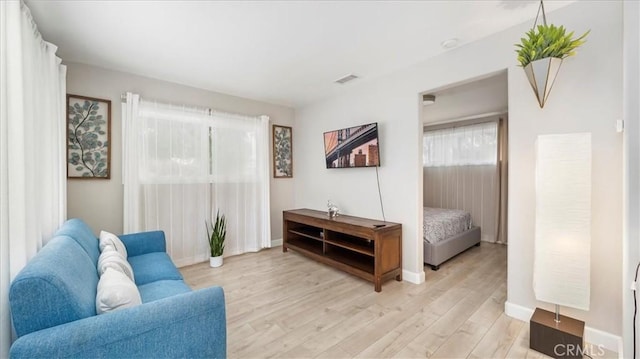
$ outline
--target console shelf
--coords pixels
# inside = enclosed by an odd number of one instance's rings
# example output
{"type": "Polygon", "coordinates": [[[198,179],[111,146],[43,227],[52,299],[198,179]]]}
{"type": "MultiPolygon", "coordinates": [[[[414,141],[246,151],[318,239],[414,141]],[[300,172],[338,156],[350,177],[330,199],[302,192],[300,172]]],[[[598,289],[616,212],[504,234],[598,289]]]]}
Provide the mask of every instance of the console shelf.
{"type": "MultiPolygon", "coordinates": [[[[313,230],[303,229],[299,229],[295,230],[290,230],[291,233],[319,241],[323,241],[322,235],[318,234],[317,232],[313,230]]],[[[322,234],[322,231],[318,232],[322,234]]]]}
{"type": "Polygon", "coordinates": [[[394,278],[398,281],[402,281],[402,229],[400,224],[342,215],[330,219],[325,212],[306,209],[283,211],[283,253],[290,249],[316,260],[362,278],[373,282],[375,291],[380,292],[383,280],[394,278]]]}

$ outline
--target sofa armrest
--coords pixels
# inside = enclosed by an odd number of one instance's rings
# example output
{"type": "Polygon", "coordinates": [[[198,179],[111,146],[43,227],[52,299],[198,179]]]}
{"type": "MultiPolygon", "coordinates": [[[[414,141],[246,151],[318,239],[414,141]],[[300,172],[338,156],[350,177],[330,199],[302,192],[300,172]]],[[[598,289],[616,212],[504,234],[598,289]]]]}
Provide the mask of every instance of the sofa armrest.
{"type": "Polygon", "coordinates": [[[143,232],[128,234],[124,234],[119,237],[124,244],[127,250],[128,256],[135,256],[155,252],[166,252],[166,243],[164,231],[150,231],[148,232],[143,232]]]}
{"type": "Polygon", "coordinates": [[[125,357],[129,358],[194,357],[226,358],[226,319],[224,294],[221,287],[213,287],[169,297],[137,306],[87,318],[27,334],[15,341],[10,350],[10,358],[54,358],[71,357],[114,358],[125,357]]]}

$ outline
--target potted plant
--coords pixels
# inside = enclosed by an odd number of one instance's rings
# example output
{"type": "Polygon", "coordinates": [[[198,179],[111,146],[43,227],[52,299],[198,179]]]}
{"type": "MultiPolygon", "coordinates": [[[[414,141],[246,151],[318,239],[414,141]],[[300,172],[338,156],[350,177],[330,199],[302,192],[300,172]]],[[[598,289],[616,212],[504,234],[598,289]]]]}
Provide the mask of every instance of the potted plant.
{"type": "Polygon", "coordinates": [[[549,58],[554,58],[563,59],[567,57],[575,55],[575,50],[585,42],[585,37],[589,34],[589,30],[577,39],[573,39],[574,32],[566,33],[566,29],[562,25],[558,27],[552,24],[548,25],[539,25],[526,33],[526,38],[521,38],[521,44],[516,44],[517,50],[516,50],[521,67],[525,67],[532,62],[542,59],[549,58]]]}
{"type": "Polygon", "coordinates": [[[562,26],[558,27],[552,24],[548,25],[546,24],[535,26],[527,32],[525,37],[521,38],[521,43],[516,45],[517,58],[520,64],[524,69],[530,83],[538,99],[539,105],[542,108],[550,91],[563,59],[570,56],[575,55],[575,50],[584,43],[589,31],[574,40],[574,32],[567,33],[566,29],[562,26]]]}
{"type": "Polygon", "coordinates": [[[221,216],[218,209],[216,216],[215,222],[213,223],[206,224],[208,239],[210,250],[210,267],[220,267],[223,263],[223,253],[225,245],[226,229],[226,219],[224,215],[221,216]]]}

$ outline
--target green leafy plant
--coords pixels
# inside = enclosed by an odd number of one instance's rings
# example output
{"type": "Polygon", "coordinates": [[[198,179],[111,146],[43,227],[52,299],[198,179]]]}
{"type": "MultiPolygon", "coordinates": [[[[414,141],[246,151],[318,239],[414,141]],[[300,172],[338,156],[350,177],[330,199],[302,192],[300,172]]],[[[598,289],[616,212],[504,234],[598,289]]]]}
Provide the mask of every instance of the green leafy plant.
{"type": "Polygon", "coordinates": [[[574,32],[566,33],[566,29],[562,26],[557,27],[552,24],[550,25],[539,25],[526,33],[526,37],[521,39],[521,43],[514,45],[519,49],[516,49],[518,61],[522,67],[526,67],[529,63],[540,59],[552,57],[564,59],[566,57],[575,55],[575,49],[582,45],[585,41],[585,37],[589,34],[590,30],[578,38],[574,39],[574,32]]]}
{"type": "Polygon", "coordinates": [[[216,216],[215,222],[207,224],[205,221],[205,223],[207,230],[208,239],[210,248],[210,256],[215,257],[222,256],[224,250],[225,244],[224,245],[226,234],[226,219],[224,215],[221,216],[218,209],[216,216]]]}

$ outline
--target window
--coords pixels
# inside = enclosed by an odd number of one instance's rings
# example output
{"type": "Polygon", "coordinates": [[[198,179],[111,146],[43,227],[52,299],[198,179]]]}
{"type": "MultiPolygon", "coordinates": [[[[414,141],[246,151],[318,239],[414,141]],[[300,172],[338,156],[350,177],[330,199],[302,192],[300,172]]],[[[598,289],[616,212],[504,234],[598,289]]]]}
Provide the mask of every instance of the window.
{"type": "Polygon", "coordinates": [[[497,163],[497,122],[487,122],[483,123],[470,125],[430,131],[425,131],[423,138],[423,165],[426,167],[440,167],[455,166],[478,165],[493,165],[497,163]]]}
{"type": "Polygon", "coordinates": [[[162,229],[166,235],[168,253],[179,267],[208,259],[205,222],[209,222],[218,210],[228,217],[225,256],[260,250],[270,246],[269,168],[269,120],[267,116],[254,117],[212,112],[208,110],[141,100],[138,95],[127,94],[127,103],[123,105],[124,148],[123,153],[124,185],[124,225],[126,233],[162,229]]]}

